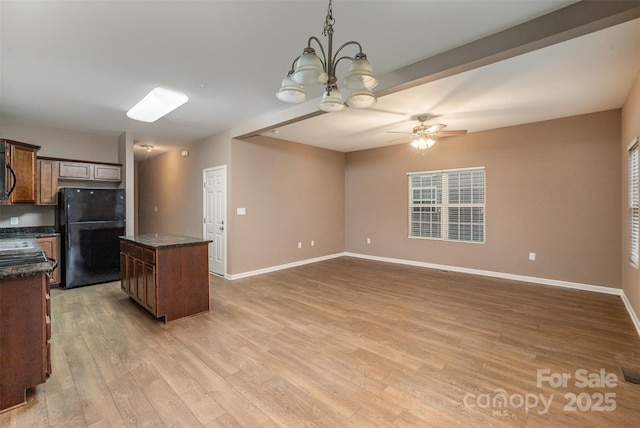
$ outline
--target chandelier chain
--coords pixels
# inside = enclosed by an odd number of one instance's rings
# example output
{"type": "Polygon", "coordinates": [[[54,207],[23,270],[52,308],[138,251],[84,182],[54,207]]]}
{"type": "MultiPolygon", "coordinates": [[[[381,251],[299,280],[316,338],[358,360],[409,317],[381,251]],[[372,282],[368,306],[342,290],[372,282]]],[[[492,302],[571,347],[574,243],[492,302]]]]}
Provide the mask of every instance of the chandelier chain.
{"type": "Polygon", "coordinates": [[[327,11],[327,16],[326,16],[323,30],[321,34],[326,37],[328,34],[333,32],[333,26],[335,23],[335,19],[333,18],[332,11],[332,0],[330,0],[329,3],[327,11]]]}

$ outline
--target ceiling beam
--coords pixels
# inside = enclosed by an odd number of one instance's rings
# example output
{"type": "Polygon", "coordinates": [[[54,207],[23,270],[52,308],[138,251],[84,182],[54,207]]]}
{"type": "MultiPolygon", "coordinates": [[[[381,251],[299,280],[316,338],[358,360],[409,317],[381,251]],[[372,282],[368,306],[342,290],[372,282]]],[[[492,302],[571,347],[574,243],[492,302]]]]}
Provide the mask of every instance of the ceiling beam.
{"type": "MultiPolygon", "coordinates": [[[[636,0],[583,0],[558,10],[486,37],[477,40],[377,77],[380,81],[374,95],[380,97],[494,63],[559,43],[635,19],[640,18],[640,3],[636,0]]],[[[317,109],[317,103],[307,102],[275,114],[262,116],[233,129],[231,133],[233,138],[240,139],[251,137],[279,127],[325,113],[317,109]]]]}

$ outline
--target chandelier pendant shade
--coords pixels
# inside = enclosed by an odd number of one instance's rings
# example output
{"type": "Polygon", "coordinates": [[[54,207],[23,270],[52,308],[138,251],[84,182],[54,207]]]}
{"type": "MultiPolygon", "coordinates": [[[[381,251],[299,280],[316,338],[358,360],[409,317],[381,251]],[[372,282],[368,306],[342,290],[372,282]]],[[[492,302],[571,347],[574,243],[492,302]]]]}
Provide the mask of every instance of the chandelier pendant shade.
{"type": "Polygon", "coordinates": [[[333,26],[335,22],[332,13],[332,0],[329,0],[329,4],[322,34],[327,37],[328,41],[326,53],[321,41],[315,36],[309,37],[307,45],[300,56],[294,60],[291,68],[283,80],[282,85],[276,96],[282,101],[292,103],[300,103],[306,101],[305,86],[323,84],[325,88],[319,108],[328,112],[339,111],[348,106],[356,108],[369,108],[376,104],[377,100],[372,90],[378,83],[371,65],[359,42],[349,41],[338,48],[334,54],[333,49],[333,26]],[[345,102],[337,85],[336,68],[341,60],[350,60],[351,63],[341,85],[352,92],[345,102]],[[349,46],[357,46],[357,52],[353,57],[347,56],[339,56],[343,49],[349,46]],[[322,57],[317,55],[313,43],[317,44],[322,57]]]}
{"type": "Polygon", "coordinates": [[[295,83],[289,74],[283,80],[281,88],[276,94],[277,98],[284,102],[295,103],[300,103],[306,101],[306,94],[302,85],[295,83]]]}

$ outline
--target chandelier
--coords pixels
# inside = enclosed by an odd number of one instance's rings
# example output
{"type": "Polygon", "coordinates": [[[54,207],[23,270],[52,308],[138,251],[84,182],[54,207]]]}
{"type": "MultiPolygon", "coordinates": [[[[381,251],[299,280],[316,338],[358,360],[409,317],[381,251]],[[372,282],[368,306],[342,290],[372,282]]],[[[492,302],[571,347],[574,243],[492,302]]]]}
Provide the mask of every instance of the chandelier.
{"type": "Polygon", "coordinates": [[[325,88],[319,108],[324,111],[329,112],[340,111],[347,106],[357,108],[368,108],[374,106],[377,100],[372,91],[377,85],[378,81],[372,71],[372,67],[358,42],[350,41],[343,45],[333,54],[333,26],[335,22],[332,13],[332,0],[329,0],[328,8],[322,35],[328,38],[328,46],[326,54],[323,45],[317,37],[313,36],[309,38],[307,47],[303,51],[302,55],[295,59],[280,88],[276,95],[281,101],[292,103],[300,103],[306,100],[305,85],[324,84],[325,88]],[[351,61],[350,67],[342,82],[342,86],[351,92],[345,103],[337,84],[336,67],[344,58],[351,61]],[[349,45],[357,46],[358,51],[354,57],[345,56],[339,57],[341,51],[349,45]],[[316,55],[316,51],[312,46],[312,42],[316,43],[320,50],[322,58],[316,55]]]}

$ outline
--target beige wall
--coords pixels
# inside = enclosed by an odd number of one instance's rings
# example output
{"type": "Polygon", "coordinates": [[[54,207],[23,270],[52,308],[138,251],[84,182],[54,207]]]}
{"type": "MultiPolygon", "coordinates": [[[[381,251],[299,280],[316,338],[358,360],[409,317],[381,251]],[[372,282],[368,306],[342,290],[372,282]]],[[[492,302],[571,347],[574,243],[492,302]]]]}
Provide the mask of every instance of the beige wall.
{"type": "Polygon", "coordinates": [[[265,137],[256,137],[245,141],[233,140],[232,148],[233,172],[231,176],[233,193],[230,202],[231,237],[229,250],[230,258],[229,273],[236,274],[343,252],[344,245],[344,154],[337,152],[265,137]],[[246,208],[246,216],[236,216],[236,208],[246,208]],[[315,240],[315,247],[310,246],[310,240],[315,240]],[[297,242],[302,242],[302,249],[297,248],[297,242]]]}
{"type": "MultiPolygon", "coordinates": [[[[102,162],[118,163],[119,155],[118,137],[113,138],[53,127],[8,118],[3,116],[0,125],[0,137],[23,142],[40,146],[38,156],[74,159],[102,162]]],[[[51,206],[15,205],[17,206],[0,206],[0,227],[12,227],[10,221],[11,217],[19,217],[19,227],[38,226],[52,226],[55,222],[55,208],[51,206]]],[[[60,184],[82,187],[91,186],[89,182],[75,181],[60,184]]],[[[111,185],[107,183],[102,183],[105,187],[111,185]]]]}
{"type": "Polygon", "coordinates": [[[624,105],[622,111],[622,115],[621,162],[623,166],[621,173],[622,179],[621,199],[622,199],[621,207],[622,217],[621,231],[622,239],[622,278],[623,290],[633,309],[635,311],[636,317],[640,318],[640,275],[638,269],[633,267],[629,263],[629,228],[628,205],[628,171],[626,167],[628,160],[627,152],[629,146],[634,139],[640,135],[640,73],[639,73],[624,105]]]}
{"type": "Polygon", "coordinates": [[[150,233],[168,233],[199,237],[203,237],[203,169],[218,166],[230,164],[230,138],[228,133],[223,133],[193,144],[175,149],[137,164],[138,214],[137,226],[139,234],[150,233]],[[183,157],[181,153],[184,149],[189,151],[189,156],[183,157]]]}
{"type": "Polygon", "coordinates": [[[620,260],[621,254],[620,221],[620,110],[606,112],[469,134],[440,141],[422,156],[407,144],[350,153],[346,157],[346,251],[377,256],[617,288],[621,286],[620,260]],[[476,244],[407,238],[407,172],[471,167],[485,166],[487,181],[487,244],[476,244]],[[537,253],[537,261],[528,261],[529,252],[537,253]],[[368,246],[365,238],[372,238],[368,246]]]}
{"type": "Polygon", "coordinates": [[[92,161],[96,162],[119,163],[118,148],[118,136],[110,137],[42,125],[3,117],[1,122],[0,137],[37,145],[41,147],[38,156],[92,161]]]}

